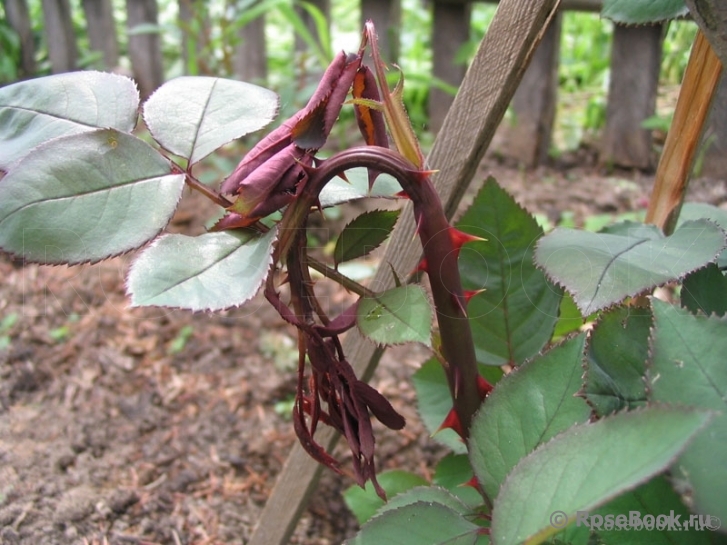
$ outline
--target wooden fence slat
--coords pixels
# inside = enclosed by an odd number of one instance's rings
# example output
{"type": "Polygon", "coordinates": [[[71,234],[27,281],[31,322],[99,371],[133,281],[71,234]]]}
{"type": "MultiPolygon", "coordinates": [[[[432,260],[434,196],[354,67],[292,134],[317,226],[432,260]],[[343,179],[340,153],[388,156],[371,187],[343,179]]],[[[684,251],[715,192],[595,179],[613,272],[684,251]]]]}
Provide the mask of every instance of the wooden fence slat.
{"type": "Polygon", "coordinates": [[[641,127],[642,122],[655,113],[664,29],[662,25],[654,25],[634,27],[614,25],[611,60],[611,77],[609,86],[606,122],[601,145],[600,163],[632,168],[648,169],[653,166],[652,132],[641,127]]]}
{"type": "MultiPolygon", "coordinates": [[[[457,52],[469,39],[471,4],[447,4],[436,1],[433,6],[433,26],[432,30],[433,54],[432,72],[434,77],[454,86],[458,86],[463,79],[466,69],[464,65],[455,64],[454,60],[457,52]]],[[[445,117],[454,99],[452,95],[436,87],[430,87],[428,100],[429,128],[436,133],[441,127],[445,117]]]]}
{"type": "Polygon", "coordinates": [[[556,109],[558,86],[558,72],[562,17],[562,11],[553,19],[535,53],[512,102],[512,109],[514,113],[514,124],[503,124],[500,130],[503,134],[503,143],[500,147],[504,154],[515,159],[524,166],[532,168],[547,160],[550,147],[556,109]]]}
{"type": "MultiPolygon", "coordinates": [[[[142,100],[151,95],[163,82],[164,77],[163,64],[159,35],[156,33],[130,34],[128,41],[129,56],[131,61],[133,74],[139,88],[142,100]]],[[[132,31],[137,25],[146,24],[158,25],[158,9],[156,0],[126,0],[127,14],[127,28],[132,31]]]]}
{"type": "Polygon", "coordinates": [[[51,65],[51,69],[54,74],[72,71],[77,68],[77,59],[78,55],[71,15],[71,8],[68,0],[42,0],[42,6],[45,30],[48,46],[48,52],[51,65]]]}
{"type": "MultiPolygon", "coordinates": [[[[433,180],[439,192],[449,218],[453,215],[473,176],[518,85],[543,28],[554,12],[558,0],[503,0],[473,60],[428,158],[428,166],[440,170],[433,180]]],[[[288,457],[270,497],[256,525],[248,545],[282,545],[286,543],[317,482],[321,468],[297,443],[288,457]]],[[[372,283],[373,290],[381,290],[394,285],[389,264],[403,276],[411,271],[421,256],[421,246],[412,243],[415,227],[411,205],[404,210],[382,260],[386,265],[380,267],[372,283]]],[[[379,361],[373,345],[351,330],[344,341],[344,349],[358,376],[365,380],[370,377],[379,361]]],[[[325,427],[317,439],[330,449],[338,438],[325,427]]]]}
{"type": "Polygon", "coordinates": [[[82,6],[84,11],[86,22],[86,27],[89,39],[91,49],[102,52],[104,67],[108,70],[112,70],[118,66],[119,62],[119,49],[115,22],[113,15],[113,8],[111,0],[82,0],[82,6]]]}
{"type": "Polygon", "coordinates": [[[26,0],[3,0],[3,5],[8,22],[18,35],[20,40],[20,50],[21,56],[18,77],[23,78],[32,76],[36,70],[34,41],[27,3],[26,0]]]}
{"type": "Polygon", "coordinates": [[[401,8],[401,0],[361,0],[361,27],[368,20],[372,20],[377,30],[378,36],[378,44],[382,57],[387,63],[394,64],[398,63],[399,59],[400,34],[401,18],[402,13],[401,8]]]}

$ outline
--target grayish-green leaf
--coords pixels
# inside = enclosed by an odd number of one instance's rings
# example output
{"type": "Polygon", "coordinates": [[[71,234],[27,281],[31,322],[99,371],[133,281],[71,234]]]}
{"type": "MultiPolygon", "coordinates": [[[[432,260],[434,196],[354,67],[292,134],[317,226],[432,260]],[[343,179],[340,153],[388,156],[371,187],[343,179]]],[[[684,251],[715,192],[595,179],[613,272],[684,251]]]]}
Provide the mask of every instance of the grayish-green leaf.
{"type": "Polygon", "coordinates": [[[689,11],[683,0],[604,0],[601,15],[618,23],[637,25],[642,24],[657,23],[688,15],[689,11]]]}
{"type": "Polygon", "coordinates": [[[427,346],[431,346],[431,329],[432,315],[430,303],[423,289],[417,285],[408,285],[386,291],[369,298],[362,298],[358,306],[357,315],[357,323],[359,328],[364,335],[379,344],[396,344],[414,341],[422,343],[427,346]]]}
{"type": "Polygon", "coordinates": [[[724,498],[727,487],[727,466],[723,455],[727,449],[727,319],[700,315],[693,315],[686,310],[655,299],[652,303],[655,323],[651,341],[652,359],[647,369],[647,381],[650,398],[655,401],[680,404],[719,411],[719,415],[700,433],[679,458],[674,467],[678,489],[688,494],[696,511],[727,521],[727,503],[724,498]]]}
{"type": "Polygon", "coordinates": [[[407,505],[419,502],[429,502],[441,504],[463,515],[469,513],[470,509],[467,505],[445,488],[438,486],[417,486],[406,491],[391,498],[381,510],[376,514],[380,514],[386,511],[399,508],[407,505]]]}
{"type": "MultiPolygon", "coordinates": [[[[716,223],[724,230],[727,231],[727,210],[722,209],[706,203],[684,203],[680,211],[677,227],[681,226],[686,221],[702,219],[708,219],[716,223]]],[[[727,250],[723,250],[720,254],[717,260],[717,265],[724,270],[727,268],[727,250]]]]}
{"type": "Polygon", "coordinates": [[[276,116],[278,105],[278,98],[274,92],[249,83],[221,78],[184,76],[176,78],[164,84],[144,103],[144,119],[153,137],[166,149],[189,160],[190,164],[196,163],[215,150],[234,139],[263,128],[276,116]]]}
{"type": "Polygon", "coordinates": [[[67,136],[47,142],[22,159],[0,183],[0,247],[6,251],[22,256],[28,261],[51,264],[93,262],[137,248],[156,236],[168,222],[176,207],[184,185],[184,175],[172,175],[169,162],[149,145],[134,136],[113,130],[97,130],[67,136]]]}
{"type": "Polygon", "coordinates": [[[112,128],[124,132],[130,132],[136,124],[139,94],[133,81],[123,76],[107,73],[88,71],[61,74],[28,80],[0,88],[0,170],[8,170],[9,166],[40,144],[54,138],[101,128],[112,128]]]}
{"type": "Polygon", "coordinates": [[[655,228],[649,232],[639,227],[634,234],[622,235],[595,233],[559,228],[542,238],[538,244],[535,254],[536,261],[554,281],[564,286],[573,297],[582,314],[586,315],[617,303],[628,297],[640,294],[668,282],[681,280],[683,276],[703,266],[714,259],[725,246],[725,235],[723,230],[707,219],[683,223],[670,237],[665,237],[655,228]]]}
{"type": "Polygon", "coordinates": [[[471,206],[457,224],[458,229],[488,240],[469,243],[462,248],[459,259],[459,265],[464,288],[470,290],[486,289],[471,300],[467,307],[473,333],[478,362],[489,365],[519,364],[538,353],[550,339],[557,319],[562,290],[552,285],[533,264],[533,250],[536,242],[542,235],[542,230],[533,218],[490,178],[485,183],[471,206]]]}
{"type": "Polygon", "coordinates": [[[494,545],[516,545],[527,539],[529,543],[536,544],[557,533],[563,526],[554,527],[552,518],[557,511],[570,522],[575,522],[576,512],[594,510],[623,493],[636,487],[667,468],[712,415],[706,412],[674,407],[651,407],[605,417],[593,424],[577,424],[524,458],[510,473],[502,487],[494,506],[491,537],[494,545]]]}
{"type": "Polygon", "coordinates": [[[480,527],[474,524],[460,513],[441,503],[421,501],[386,511],[380,515],[373,518],[361,528],[360,532],[346,543],[350,545],[472,545],[478,543],[478,534],[480,527]]]}
{"type": "Polygon", "coordinates": [[[387,174],[379,174],[370,193],[368,186],[369,181],[368,168],[355,168],[345,171],[346,181],[338,177],[328,182],[321,192],[319,198],[322,207],[329,207],[368,197],[394,198],[397,193],[401,191],[401,187],[394,177],[387,174]]]}
{"type": "Polygon", "coordinates": [[[276,229],[271,229],[266,235],[260,235],[250,232],[229,231],[216,233],[208,233],[195,237],[176,234],[161,237],[145,250],[132,265],[127,282],[127,290],[131,297],[133,306],[159,306],[185,308],[195,311],[204,310],[218,310],[241,305],[254,296],[267,276],[272,258],[272,246],[276,236],[276,229]]]}
{"type": "Polygon", "coordinates": [[[580,334],[545,354],[523,365],[503,378],[493,390],[474,419],[470,435],[470,460],[481,485],[490,498],[496,497],[506,477],[519,461],[540,445],[577,423],[586,422],[590,415],[590,409],[584,399],[574,395],[581,389],[582,361],[586,334],[580,334]]]}
{"type": "Polygon", "coordinates": [[[602,416],[628,408],[633,408],[646,404],[644,376],[648,354],[648,339],[652,322],[650,310],[644,308],[629,306],[621,306],[604,313],[595,326],[588,342],[584,391],[586,397],[598,415],[602,416]]]}

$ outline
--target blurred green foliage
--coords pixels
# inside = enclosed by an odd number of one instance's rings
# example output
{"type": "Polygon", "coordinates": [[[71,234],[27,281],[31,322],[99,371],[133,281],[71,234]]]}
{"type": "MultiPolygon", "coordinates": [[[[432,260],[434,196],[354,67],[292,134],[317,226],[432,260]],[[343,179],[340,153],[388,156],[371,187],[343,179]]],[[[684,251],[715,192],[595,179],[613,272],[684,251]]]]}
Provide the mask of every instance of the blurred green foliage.
{"type": "MultiPolygon", "coordinates": [[[[160,34],[167,78],[184,74],[232,77],[235,48],[240,43],[239,28],[263,14],[266,18],[268,78],[265,84],[281,95],[281,119],[299,109],[307,99],[316,83],[315,76],[323,70],[336,51],[356,48],[361,37],[359,0],[331,0],[330,24],[315,6],[303,0],[193,0],[194,13],[188,21],[179,20],[178,0],[158,0],[159,20],[157,25],[146,25],[130,32],[155,32],[160,34]],[[303,51],[295,49],[296,35],[306,45],[303,51]],[[313,32],[304,24],[303,15],[314,22],[313,32]]],[[[608,85],[612,23],[595,13],[566,12],[563,19],[559,75],[560,90],[555,145],[561,149],[570,149],[596,134],[604,124],[608,85]]],[[[405,76],[404,98],[414,127],[419,132],[425,146],[429,143],[427,104],[430,89],[435,86],[453,94],[457,89],[431,77],[432,47],[430,30],[432,23],[432,3],[419,0],[402,0],[402,19],[398,65],[405,76]]],[[[679,85],[697,27],[689,21],[675,21],[670,24],[665,35],[661,80],[664,85],[679,85]]],[[[0,85],[10,83],[18,77],[20,54],[18,37],[8,25],[0,4],[0,85]]],[[[496,11],[496,5],[479,2],[473,4],[469,41],[458,52],[455,62],[465,65],[472,58],[496,11]]],[[[39,76],[50,72],[41,0],[28,0],[39,76]]],[[[101,54],[90,50],[81,2],[71,2],[81,68],[102,68],[101,54]]],[[[124,0],[113,0],[114,11],[121,54],[120,68],[130,70],[127,54],[128,35],[124,0]]],[[[332,135],[333,146],[349,146],[355,136],[340,131],[332,135]]],[[[395,85],[401,73],[392,67],[389,84],[395,85]]],[[[353,115],[349,108],[342,112],[343,116],[353,115]]]]}

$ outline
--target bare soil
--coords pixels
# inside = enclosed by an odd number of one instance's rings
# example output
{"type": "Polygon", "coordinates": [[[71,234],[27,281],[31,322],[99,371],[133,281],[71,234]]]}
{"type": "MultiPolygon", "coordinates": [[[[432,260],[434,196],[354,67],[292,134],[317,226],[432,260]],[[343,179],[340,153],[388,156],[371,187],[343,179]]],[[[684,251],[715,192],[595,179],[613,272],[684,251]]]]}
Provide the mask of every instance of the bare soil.
{"type": "MultiPolygon", "coordinates": [[[[6,256],[0,257],[0,322],[0,397],[0,545],[128,544],[245,544],[295,438],[288,416],[275,408],[294,395],[295,334],[259,296],[242,308],[214,314],[157,309],[130,309],[124,293],[124,274],[133,256],[124,256],[96,265],[71,268],[24,265],[6,256]]],[[[646,205],[652,177],[636,172],[606,173],[575,157],[557,167],[525,171],[490,158],[482,166],[480,180],[490,173],[527,208],[556,222],[564,211],[573,211],[577,222],[592,214],[638,210],[646,205]]],[[[378,438],[379,467],[408,469],[426,476],[442,450],[428,439],[417,416],[410,376],[427,355],[422,348],[407,346],[388,352],[373,382],[407,418],[407,428],[401,433],[384,433],[378,438]]],[[[291,542],[306,545],[340,543],[356,530],[356,522],[343,503],[341,492],[352,483],[327,471],[291,542]]],[[[196,196],[188,194],[170,229],[178,231],[200,232],[206,205],[196,196]]],[[[724,206],[727,199],[725,180],[701,180],[692,182],[692,199],[724,206]]],[[[342,306],[351,296],[334,290],[327,293],[331,305],[342,306]]]]}

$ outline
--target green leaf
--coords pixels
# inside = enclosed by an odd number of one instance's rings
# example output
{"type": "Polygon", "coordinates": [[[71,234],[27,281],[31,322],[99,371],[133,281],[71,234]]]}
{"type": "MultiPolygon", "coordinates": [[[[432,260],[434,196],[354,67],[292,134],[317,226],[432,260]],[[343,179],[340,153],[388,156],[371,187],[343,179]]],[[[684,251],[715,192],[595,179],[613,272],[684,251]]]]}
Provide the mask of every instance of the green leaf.
{"type": "Polygon", "coordinates": [[[652,407],[605,417],[593,424],[577,424],[524,458],[508,476],[500,491],[492,513],[492,540],[495,545],[518,544],[527,539],[532,544],[540,543],[564,528],[560,523],[553,527],[552,518],[556,512],[571,523],[575,521],[577,511],[591,511],[665,470],[685,447],[688,442],[711,417],[710,413],[674,407],[652,407]]]}
{"type": "Polygon", "coordinates": [[[540,240],[535,253],[536,261],[554,281],[563,286],[573,297],[582,314],[586,315],[617,303],[630,296],[638,295],[665,283],[680,280],[685,275],[712,261],[725,245],[725,234],[718,226],[707,220],[685,222],[670,237],[664,237],[656,227],[647,230],[640,226],[627,234],[614,234],[594,233],[558,228],[540,240]]]}
{"type": "MultiPolygon", "coordinates": [[[[355,484],[343,492],[343,497],[346,504],[356,517],[360,525],[368,520],[384,505],[384,501],[378,496],[371,483],[367,482],[364,489],[355,484]]],[[[380,473],[377,477],[379,483],[386,493],[388,499],[397,495],[418,486],[428,485],[427,481],[420,476],[403,470],[393,470],[380,473]]]]}
{"type": "Polygon", "coordinates": [[[333,254],[336,265],[343,262],[367,255],[385,241],[393,229],[400,214],[400,210],[375,210],[361,214],[349,223],[340,234],[336,243],[333,254]]]}
{"type": "Polygon", "coordinates": [[[473,478],[474,474],[467,454],[458,454],[450,453],[439,461],[435,469],[435,474],[433,478],[433,484],[443,487],[467,505],[474,508],[483,505],[483,496],[473,487],[468,485],[469,481],[473,478]]]}
{"type": "Polygon", "coordinates": [[[22,159],[0,183],[0,247],[6,251],[22,256],[28,261],[51,264],[93,262],[137,248],[156,236],[168,222],[177,206],[184,184],[184,175],[171,175],[169,162],[149,145],[134,136],[114,130],[96,130],[67,136],[44,143],[22,159]]]}
{"type": "Polygon", "coordinates": [[[379,344],[395,344],[409,342],[419,342],[431,347],[431,333],[432,315],[430,303],[424,290],[419,285],[409,285],[385,291],[370,298],[362,298],[359,303],[357,314],[357,323],[360,330],[365,336],[379,344]]]}
{"type": "Polygon", "coordinates": [[[143,251],[131,267],[127,283],[127,291],[131,297],[132,306],[159,306],[185,308],[195,311],[204,310],[220,310],[241,305],[254,296],[267,276],[271,262],[272,246],[276,236],[276,229],[271,229],[267,234],[260,236],[252,232],[229,231],[216,233],[208,233],[195,237],[174,234],[161,237],[143,251]]]}
{"type": "Polygon", "coordinates": [[[644,377],[646,361],[648,357],[648,341],[652,319],[650,311],[645,308],[622,306],[609,311],[602,316],[595,326],[588,342],[584,393],[588,401],[595,410],[597,415],[602,416],[625,409],[629,409],[644,405],[646,401],[644,377]]]}
{"type": "Polygon", "coordinates": [[[470,459],[479,482],[490,498],[496,497],[506,477],[519,461],[540,445],[577,423],[586,422],[590,416],[590,409],[584,399],[574,396],[581,389],[582,360],[585,342],[585,334],[580,334],[537,358],[528,362],[504,377],[496,386],[473,421],[470,437],[470,459]]]}
{"type": "Polygon", "coordinates": [[[144,119],[153,137],[167,150],[188,159],[190,165],[198,162],[212,152],[230,141],[262,128],[275,118],[278,107],[278,98],[274,92],[252,84],[222,78],[185,76],[176,78],[162,85],[144,104],[144,119]]]}
{"type": "Polygon", "coordinates": [[[682,454],[674,467],[677,474],[676,486],[689,496],[695,511],[718,517],[723,521],[727,521],[727,503],[724,498],[727,488],[727,466],[721,453],[727,452],[727,366],[724,361],[727,350],[727,319],[721,318],[693,315],[687,311],[656,299],[652,301],[655,322],[651,342],[652,359],[647,368],[647,382],[651,400],[659,402],[675,403],[720,411],[705,430],[701,432],[682,454]]]}
{"type": "Polygon", "coordinates": [[[8,170],[10,165],[24,156],[41,143],[62,136],[102,128],[110,128],[129,133],[136,125],[139,95],[133,80],[114,74],[90,71],[66,73],[28,80],[0,88],[0,170],[8,170]]]}
{"type": "Polygon", "coordinates": [[[489,365],[519,364],[538,353],[550,339],[557,320],[562,291],[548,282],[542,272],[534,267],[532,254],[535,243],[542,235],[542,230],[533,218],[490,178],[486,182],[473,203],[456,226],[460,230],[487,239],[487,241],[470,243],[463,247],[458,261],[464,288],[470,290],[486,289],[469,302],[468,312],[475,342],[478,362],[489,365]]]}
{"type": "Polygon", "coordinates": [[[435,440],[445,445],[455,452],[461,454],[466,453],[466,446],[458,434],[449,428],[437,431],[452,408],[453,403],[446,376],[441,364],[437,359],[431,358],[420,367],[414,374],[412,378],[417,395],[417,407],[423,423],[435,440]]]}
{"type": "Polygon", "coordinates": [[[706,315],[714,314],[718,316],[724,316],[727,311],[727,278],[716,264],[712,263],[688,275],[682,284],[681,297],[681,305],[694,313],[700,312],[706,315]]]}
{"type": "Polygon", "coordinates": [[[372,519],[364,525],[356,536],[345,542],[349,545],[473,545],[480,542],[487,543],[486,539],[479,540],[478,534],[481,528],[453,509],[441,503],[422,501],[402,506],[396,509],[388,510],[372,519]]]}
{"type": "Polygon", "coordinates": [[[371,191],[368,189],[369,179],[368,169],[362,167],[345,171],[346,180],[339,178],[335,178],[326,184],[319,196],[319,200],[322,207],[329,207],[368,197],[394,198],[397,193],[401,191],[401,187],[395,178],[387,174],[379,174],[371,191]]]}
{"type": "Polygon", "coordinates": [[[664,21],[686,16],[689,12],[683,0],[604,0],[601,15],[618,23],[635,25],[640,24],[659,23],[664,21]]]}
{"type": "Polygon", "coordinates": [[[457,497],[444,488],[437,486],[418,486],[391,498],[379,511],[378,515],[390,510],[394,510],[404,506],[420,502],[425,502],[441,504],[463,515],[470,513],[470,508],[457,497]]]}
{"type": "MultiPolygon", "coordinates": [[[[682,206],[677,223],[677,227],[682,225],[686,221],[702,219],[708,219],[716,223],[724,230],[727,231],[727,211],[712,205],[704,203],[686,203],[682,206]]],[[[723,250],[717,260],[718,266],[724,270],[727,266],[727,250],[723,250]]]]}
{"type": "Polygon", "coordinates": [[[662,476],[658,476],[633,490],[618,497],[599,509],[589,514],[589,524],[605,544],[632,545],[673,545],[677,544],[692,545],[708,545],[711,541],[708,531],[699,531],[684,524],[689,523],[690,513],[682,503],[667,479],[662,476]],[[655,522],[654,529],[648,530],[638,524],[623,523],[628,520],[632,513],[638,513],[641,522],[646,515],[653,515],[655,522]],[[603,524],[600,529],[594,526],[602,521],[592,515],[603,517],[603,524]],[[664,521],[672,514],[677,521],[664,521]],[[608,530],[609,515],[613,521],[608,530]]]}
{"type": "Polygon", "coordinates": [[[559,309],[558,321],[556,323],[553,333],[553,339],[558,339],[565,336],[570,333],[577,331],[582,327],[585,321],[570,295],[566,293],[562,298],[559,309]]]}

